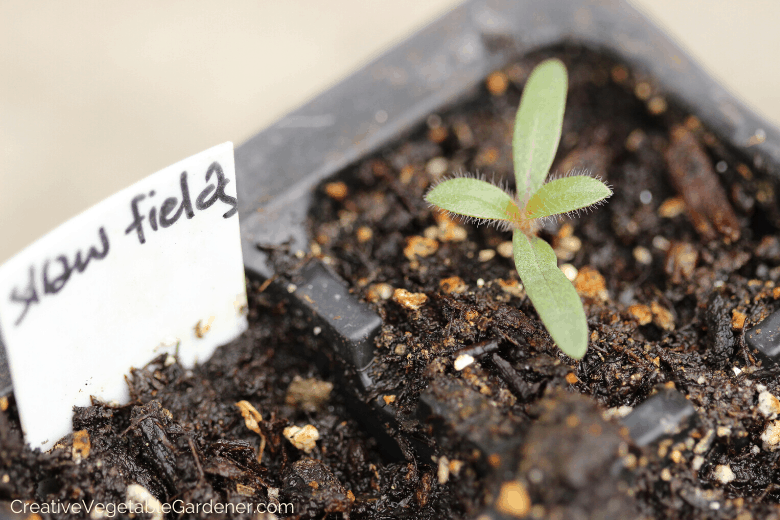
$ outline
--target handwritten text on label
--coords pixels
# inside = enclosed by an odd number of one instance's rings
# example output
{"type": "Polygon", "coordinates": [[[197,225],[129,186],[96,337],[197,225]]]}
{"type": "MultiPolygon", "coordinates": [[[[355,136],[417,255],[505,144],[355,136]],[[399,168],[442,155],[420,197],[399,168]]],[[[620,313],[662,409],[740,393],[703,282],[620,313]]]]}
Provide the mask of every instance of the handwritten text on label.
{"type": "Polygon", "coordinates": [[[217,347],[233,340],[248,327],[243,305],[246,300],[232,143],[224,143],[192,156],[148,176],[66,222],[0,266],[0,345],[7,355],[16,403],[25,437],[32,446],[48,449],[71,429],[73,406],[90,406],[91,395],[105,402],[128,400],[125,378],[131,368],[143,366],[163,351],[176,356],[185,368],[209,357],[217,347]]]}
{"type": "MultiPolygon", "coordinates": [[[[91,246],[85,256],[82,250],[77,251],[72,261],[64,254],[58,256],[54,259],[45,259],[40,270],[42,291],[39,291],[36,281],[36,269],[33,264],[29,267],[27,280],[23,290],[14,286],[10,296],[10,301],[22,306],[21,312],[15,322],[15,326],[20,326],[32,305],[41,303],[39,294],[56,296],[65,286],[74,272],[79,273],[84,272],[91,260],[103,260],[110,252],[110,241],[103,226],[98,231],[100,247],[91,246]]],[[[159,209],[154,206],[149,210],[148,217],[149,225],[153,231],[172,226],[184,214],[188,220],[195,216],[188,181],[188,171],[183,171],[180,176],[179,184],[181,201],[172,196],[165,199],[159,209]]],[[[205,174],[205,182],[209,182],[212,176],[216,176],[216,184],[207,184],[198,195],[195,202],[195,208],[200,211],[207,210],[219,200],[230,208],[222,215],[226,220],[237,213],[237,199],[225,193],[225,188],[229,181],[225,176],[221,165],[215,161],[210,165],[205,174]]],[[[146,243],[143,222],[146,217],[139,212],[139,203],[148,197],[144,194],[138,194],[129,203],[132,221],[125,231],[125,235],[136,231],[140,244],[146,243]]],[[[156,196],[156,190],[150,190],[148,198],[156,196]]]]}

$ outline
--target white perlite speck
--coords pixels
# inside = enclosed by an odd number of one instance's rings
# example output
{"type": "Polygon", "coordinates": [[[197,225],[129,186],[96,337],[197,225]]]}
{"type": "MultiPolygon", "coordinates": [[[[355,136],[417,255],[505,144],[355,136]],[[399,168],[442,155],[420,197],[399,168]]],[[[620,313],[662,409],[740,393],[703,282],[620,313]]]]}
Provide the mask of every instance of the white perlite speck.
{"type": "Polygon", "coordinates": [[[449,478],[450,473],[449,468],[449,461],[447,457],[442,456],[439,460],[438,465],[437,476],[439,484],[442,485],[446,484],[449,478]]]}
{"type": "Polygon", "coordinates": [[[768,423],[764,431],[761,436],[761,439],[763,443],[763,448],[770,451],[777,451],[780,447],[780,420],[776,420],[768,423]]]}
{"type": "Polygon", "coordinates": [[[758,395],[758,410],[761,414],[770,419],[776,419],[780,413],[780,400],[768,391],[764,390],[758,395]]]}
{"type": "Polygon", "coordinates": [[[709,449],[712,444],[714,437],[715,431],[710,428],[702,438],[696,445],[694,449],[694,453],[698,455],[702,455],[709,449]]]}
{"type": "Polygon", "coordinates": [[[127,501],[143,505],[143,511],[152,513],[152,520],[163,520],[162,503],[144,487],[138,484],[132,484],[127,487],[126,494],[127,501]]]}
{"type": "Polygon", "coordinates": [[[454,363],[454,368],[456,371],[460,371],[472,364],[475,360],[473,356],[466,354],[462,354],[457,357],[454,363]]]}
{"type": "Polygon", "coordinates": [[[297,448],[309,454],[316,446],[316,442],[319,438],[319,433],[315,426],[309,424],[303,427],[294,426],[286,427],[283,431],[283,435],[297,448]]]}
{"type": "Polygon", "coordinates": [[[736,478],[734,474],[729,465],[719,465],[715,467],[713,473],[713,477],[720,482],[724,484],[727,484],[732,481],[736,478]]]}
{"type": "Polygon", "coordinates": [[[436,157],[428,161],[426,165],[426,172],[433,177],[437,178],[442,175],[447,171],[448,167],[448,163],[446,158],[442,157],[436,157]]]}

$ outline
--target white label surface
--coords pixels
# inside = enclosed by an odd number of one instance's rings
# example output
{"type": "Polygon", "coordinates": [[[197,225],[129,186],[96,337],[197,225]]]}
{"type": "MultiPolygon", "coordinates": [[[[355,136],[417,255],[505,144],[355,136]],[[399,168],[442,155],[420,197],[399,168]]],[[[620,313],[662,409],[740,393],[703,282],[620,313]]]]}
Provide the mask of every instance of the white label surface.
{"type": "Polygon", "coordinates": [[[72,406],[89,406],[91,394],[105,401],[127,401],[128,393],[124,377],[131,367],[141,367],[161,353],[177,354],[184,365],[206,360],[216,347],[234,339],[246,329],[246,296],[236,197],[236,182],[232,143],[224,143],[168,167],[106,199],[52,231],[0,267],[0,333],[7,353],[22,426],[30,446],[47,449],[71,430],[72,406]]]}

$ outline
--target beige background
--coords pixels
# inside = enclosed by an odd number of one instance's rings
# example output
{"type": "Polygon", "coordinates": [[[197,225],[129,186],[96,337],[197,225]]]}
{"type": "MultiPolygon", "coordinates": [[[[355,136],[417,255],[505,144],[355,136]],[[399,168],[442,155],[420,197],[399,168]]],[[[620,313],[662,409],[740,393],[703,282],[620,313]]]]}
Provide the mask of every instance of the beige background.
{"type": "MultiPolygon", "coordinates": [[[[287,0],[283,1],[139,0],[132,2],[3,0],[0,8],[0,263],[55,226],[114,192],[167,165],[210,146],[229,140],[239,143],[458,3],[450,0],[287,0]]],[[[780,122],[779,68],[780,31],[776,30],[780,4],[775,0],[636,0],[632,2],[650,14],[721,81],[771,121],[780,122]]]]}

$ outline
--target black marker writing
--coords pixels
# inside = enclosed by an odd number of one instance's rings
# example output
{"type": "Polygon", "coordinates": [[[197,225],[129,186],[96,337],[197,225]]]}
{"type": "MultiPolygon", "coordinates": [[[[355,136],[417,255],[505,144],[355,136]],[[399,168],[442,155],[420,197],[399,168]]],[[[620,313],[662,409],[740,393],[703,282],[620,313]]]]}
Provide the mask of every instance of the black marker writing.
{"type": "Polygon", "coordinates": [[[145,194],[141,194],[134,197],[131,201],[131,209],[134,220],[132,224],[125,230],[125,234],[128,234],[135,229],[137,231],[139,240],[141,244],[145,243],[145,239],[142,225],[142,221],[145,217],[139,214],[138,203],[147,197],[145,194]]]}
{"type": "Polygon", "coordinates": [[[17,288],[15,286],[10,297],[11,302],[16,303],[20,303],[24,305],[24,309],[16,321],[14,326],[18,326],[22,321],[26,315],[32,304],[40,303],[39,301],[34,278],[35,270],[33,266],[29,266],[29,270],[28,283],[24,293],[20,295],[17,288]]]}
{"type": "MultiPolygon", "coordinates": [[[[101,260],[108,255],[110,248],[109,240],[104,228],[100,227],[98,232],[101,244],[99,250],[94,245],[90,247],[85,258],[82,250],[77,251],[72,264],[66,255],[59,255],[54,260],[46,259],[42,268],[42,283],[44,295],[55,295],[64,288],[74,272],[81,273],[86,269],[91,260],[101,260]]],[[[22,294],[15,286],[10,296],[10,302],[24,305],[24,308],[14,325],[18,326],[26,316],[32,305],[40,303],[38,291],[35,281],[35,267],[30,265],[27,285],[22,294]]]]}
{"type": "MultiPolygon", "coordinates": [[[[157,211],[156,207],[152,207],[149,213],[149,221],[151,226],[154,231],[157,231],[158,227],[157,218],[157,211]]],[[[150,198],[155,195],[155,191],[153,189],[149,194],[150,198]]]]}
{"type": "MultiPolygon", "coordinates": [[[[170,197],[166,198],[159,210],[159,225],[164,228],[169,227],[179,219],[184,212],[189,220],[194,217],[194,213],[190,197],[186,170],[180,176],[181,203],[176,211],[171,215],[178,203],[178,199],[174,197],[170,197]]],[[[132,198],[130,205],[133,218],[133,222],[125,229],[125,234],[129,234],[134,231],[136,231],[139,241],[143,245],[146,241],[143,226],[143,221],[146,217],[140,213],[139,207],[139,203],[148,197],[144,194],[139,194],[132,198]]],[[[153,231],[157,231],[158,227],[158,216],[156,207],[152,207],[149,213],[149,217],[150,225],[153,231]]],[[[151,191],[149,195],[150,197],[154,196],[155,192],[151,191]]]]}
{"type": "Polygon", "coordinates": [[[224,189],[230,180],[225,177],[222,169],[218,162],[213,162],[207,170],[205,177],[207,183],[213,173],[216,173],[217,181],[217,185],[216,189],[210,184],[205,188],[198,197],[196,203],[197,210],[203,210],[208,208],[218,200],[232,207],[224,214],[222,218],[229,218],[237,212],[237,199],[224,193],[224,189]],[[211,191],[215,191],[214,195],[209,199],[205,200],[211,191]]]}
{"type": "MultiPolygon", "coordinates": [[[[158,231],[158,223],[160,228],[167,228],[175,224],[184,214],[188,220],[196,216],[193,208],[188,180],[188,174],[185,170],[180,176],[180,200],[176,197],[167,197],[159,207],[152,205],[147,215],[142,214],[140,206],[142,202],[147,199],[147,194],[138,194],[130,200],[130,208],[133,220],[125,231],[126,235],[135,232],[141,245],[147,242],[143,222],[147,219],[152,231],[158,231]]],[[[226,178],[220,164],[214,161],[206,171],[205,178],[207,184],[213,175],[216,177],[216,185],[208,183],[195,199],[195,208],[200,211],[206,210],[218,201],[230,206],[230,210],[223,214],[223,218],[228,218],[237,213],[237,198],[227,195],[224,190],[231,179],[226,178]]],[[[152,190],[149,194],[149,200],[156,193],[152,190]]]]}

